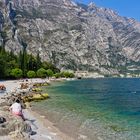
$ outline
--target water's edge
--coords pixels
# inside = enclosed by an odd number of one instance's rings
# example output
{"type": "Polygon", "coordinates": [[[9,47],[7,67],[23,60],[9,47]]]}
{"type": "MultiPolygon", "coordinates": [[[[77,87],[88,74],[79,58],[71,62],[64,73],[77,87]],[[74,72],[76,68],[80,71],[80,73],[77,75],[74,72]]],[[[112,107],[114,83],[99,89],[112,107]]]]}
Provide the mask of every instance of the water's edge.
{"type": "MultiPolygon", "coordinates": [[[[39,113],[46,116],[48,120],[49,120],[54,123],[54,125],[60,129],[63,132],[74,138],[76,140],[83,140],[81,139],[90,140],[96,140],[100,139],[107,140],[139,140],[140,136],[140,135],[133,132],[133,129],[138,129],[140,128],[131,123],[135,122],[129,118],[125,117],[119,118],[115,113],[111,113],[112,109],[106,108],[109,109],[105,111],[97,107],[96,103],[94,108],[92,105],[91,112],[83,112],[82,108],[86,108],[86,105],[83,101],[83,105],[75,106],[74,105],[77,101],[78,105],[80,102],[76,96],[79,96],[77,95],[70,95],[75,97],[72,99],[71,98],[68,93],[67,95],[61,94],[55,94],[53,88],[57,88],[57,92],[59,91],[58,89],[62,86],[63,90],[65,90],[65,83],[60,83],[60,86],[59,84],[55,86],[50,86],[45,92],[47,91],[50,95],[52,97],[48,101],[44,101],[39,103],[33,103],[33,109],[39,113]],[[111,120],[112,122],[111,123],[107,120],[111,120]],[[93,116],[91,117],[85,118],[88,116],[93,116]],[[130,122],[130,124],[127,123],[130,122]],[[70,103],[75,103],[73,104],[70,103]],[[83,115],[80,114],[82,113],[83,115]]],[[[102,84],[101,84],[96,81],[96,87],[98,90],[97,92],[102,89],[102,84]],[[98,86],[101,88],[97,88],[98,86]]],[[[88,111],[90,110],[90,107],[88,105],[88,111]]],[[[111,93],[115,92],[111,89],[111,93]]],[[[121,93],[120,89],[116,89],[121,93]]],[[[125,91],[123,88],[123,93],[124,95],[125,91]]],[[[105,101],[100,99],[102,102],[104,102],[105,101]]],[[[127,92],[132,89],[127,89],[128,90],[127,92]]],[[[100,91],[103,92],[105,91],[100,91]]],[[[136,122],[137,124],[137,119],[136,122]]]]}

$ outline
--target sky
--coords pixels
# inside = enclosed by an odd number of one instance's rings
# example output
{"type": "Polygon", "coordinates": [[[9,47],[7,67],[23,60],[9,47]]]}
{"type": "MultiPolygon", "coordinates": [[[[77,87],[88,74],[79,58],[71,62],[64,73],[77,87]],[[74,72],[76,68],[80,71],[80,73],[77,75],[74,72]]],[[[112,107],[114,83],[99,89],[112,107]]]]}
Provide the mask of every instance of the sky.
{"type": "Polygon", "coordinates": [[[140,21],[140,0],[74,0],[80,3],[87,4],[91,3],[89,2],[94,2],[96,5],[100,7],[101,5],[101,7],[110,8],[114,10],[118,13],[119,13],[119,15],[133,18],[139,21],[140,21]]]}

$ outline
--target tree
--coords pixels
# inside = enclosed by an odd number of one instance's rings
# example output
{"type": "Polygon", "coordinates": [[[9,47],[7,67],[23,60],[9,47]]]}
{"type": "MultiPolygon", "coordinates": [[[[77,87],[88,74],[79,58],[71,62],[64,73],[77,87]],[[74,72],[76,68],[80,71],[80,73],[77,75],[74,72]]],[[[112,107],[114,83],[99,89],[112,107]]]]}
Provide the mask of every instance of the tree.
{"type": "Polygon", "coordinates": [[[12,60],[11,58],[11,61],[7,62],[6,63],[5,75],[6,77],[10,77],[11,73],[10,75],[12,69],[18,68],[18,64],[17,64],[16,60],[12,60]]]}
{"type": "Polygon", "coordinates": [[[74,78],[75,77],[74,73],[69,73],[69,78],[74,78]]]}
{"type": "Polygon", "coordinates": [[[12,48],[10,52],[8,52],[9,61],[14,60],[18,59],[17,58],[16,54],[15,56],[13,49],[12,51],[12,48]]]}
{"type": "Polygon", "coordinates": [[[42,64],[42,67],[45,69],[50,69],[54,72],[52,73],[59,73],[61,71],[57,68],[56,67],[56,66],[49,62],[44,61],[42,64]]]}
{"type": "Polygon", "coordinates": [[[40,68],[42,64],[41,59],[39,55],[39,51],[37,54],[36,60],[37,62],[37,69],[39,69],[40,68]]]}
{"type": "Polygon", "coordinates": [[[20,68],[21,68],[23,72],[23,76],[25,77],[26,76],[27,68],[27,52],[26,47],[27,49],[27,43],[22,40],[20,40],[20,42],[22,46],[22,50],[19,55],[19,59],[18,57],[20,63],[18,64],[20,64],[20,68]]]}
{"type": "Polygon", "coordinates": [[[0,78],[4,78],[5,77],[6,63],[6,58],[7,56],[5,52],[5,48],[1,46],[0,47],[0,78]]]}
{"type": "Polygon", "coordinates": [[[37,76],[41,78],[45,78],[47,75],[47,71],[43,68],[41,68],[37,70],[37,76]]]}
{"type": "Polygon", "coordinates": [[[61,75],[61,77],[69,78],[73,78],[74,76],[74,74],[72,72],[64,71],[60,73],[61,75]]]}
{"type": "Polygon", "coordinates": [[[56,73],[54,74],[55,78],[60,78],[61,76],[61,74],[60,73],[56,73]]]}
{"type": "MultiPolygon", "coordinates": [[[[27,67],[28,65],[27,69],[30,70],[36,71],[37,69],[37,60],[35,58],[31,53],[29,56],[28,54],[27,67]]],[[[40,68],[39,66],[38,70],[40,68]]]]}
{"type": "Polygon", "coordinates": [[[42,67],[45,69],[51,69],[51,66],[52,64],[48,62],[44,61],[42,64],[42,67]]]}
{"type": "MultiPolygon", "coordinates": [[[[23,42],[21,43],[23,47],[19,54],[18,55],[14,54],[14,52],[11,48],[11,51],[6,51],[4,45],[1,45],[0,48],[0,79],[9,78],[14,78],[12,77],[18,78],[22,76],[24,77],[28,76],[29,77],[35,75],[32,73],[30,73],[27,75],[28,70],[29,71],[34,71],[34,72],[38,70],[38,74],[37,75],[42,78],[47,76],[49,77],[53,76],[54,73],[59,73],[60,71],[57,67],[49,62],[42,62],[38,52],[36,57],[31,54],[27,54],[26,47],[27,49],[27,45],[26,42],[21,41],[23,42]],[[43,70],[41,69],[39,68],[43,68],[43,70]],[[44,69],[48,69],[47,71],[44,69]]],[[[3,35],[4,37],[4,34],[3,35]]]]}
{"type": "Polygon", "coordinates": [[[17,57],[18,61],[19,68],[23,69],[22,68],[22,51],[20,51],[18,55],[18,59],[17,57]]]}
{"type": "Polygon", "coordinates": [[[27,66],[27,54],[26,47],[28,46],[24,46],[23,49],[22,62],[23,62],[22,65],[23,76],[26,76],[27,66]]]}
{"type": "Polygon", "coordinates": [[[36,73],[33,71],[28,71],[27,73],[27,77],[30,78],[35,78],[36,77],[36,73]]]}
{"type": "Polygon", "coordinates": [[[3,57],[0,57],[0,58],[0,78],[4,78],[5,74],[5,60],[1,58],[3,57]]]}
{"type": "Polygon", "coordinates": [[[16,78],[21,78],[23,75],[23,71],[21,69],[17,68],[13,69],[12,68],[11,75],[12,76],[16,78]]]}
{"type": "Polygon", "coordinates": [[[47,75],[48,77],[52,77],[54,73],[52,73],[54,72],[50,69],[47,70],[47,75]]]}
{"type": "Polygon", "coordinates": [[[63,71],[63,74],[65,78],[69,78],[69,72],[65,71],[64,73],[63,71]]]}

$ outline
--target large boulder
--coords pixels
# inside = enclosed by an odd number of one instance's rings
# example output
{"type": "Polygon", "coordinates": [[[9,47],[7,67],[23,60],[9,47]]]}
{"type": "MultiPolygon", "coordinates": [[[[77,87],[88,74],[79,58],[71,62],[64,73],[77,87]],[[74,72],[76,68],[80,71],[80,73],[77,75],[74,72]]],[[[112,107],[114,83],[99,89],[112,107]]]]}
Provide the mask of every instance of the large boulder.
{"type": "Polygon", "coordinates": [[[18,139],[20,136],[20,140],[22,140],[22,136],[23,138],[27,137],[25,138],[29,137],[32,132],[31,127],[27,122],[23,121],[21,117],[18,117],[11,114],[10,112],[2,110],[2,107],[0,111],[0,117],[1,115],[4,119],[5,117],[5,122],[1,123],[0,126],[0,136],[5,136],[10,134],[11,136],[11,133],[13,137],[17,137],[18,139]]]}

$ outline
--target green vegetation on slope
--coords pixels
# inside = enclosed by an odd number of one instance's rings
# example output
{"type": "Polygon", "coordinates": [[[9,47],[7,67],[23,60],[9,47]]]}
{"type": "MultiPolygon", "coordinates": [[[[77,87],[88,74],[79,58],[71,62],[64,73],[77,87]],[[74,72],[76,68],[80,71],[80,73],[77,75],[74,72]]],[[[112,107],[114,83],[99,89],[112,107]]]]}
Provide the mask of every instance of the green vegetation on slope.
{"type": "Polygon", "coordinates": [[[55,74],[57,79],[57,77],[73,77],[75,76],[71,73],[67,72],[67,74],[63,75],[62,74],[56,75],[61,72],[60,71],[57,67],[49,62],[45,61],[41,61],[39,54],[36,55],[36,57],[31,54],[27,54],[26,49],[24,49],[17,55],[15,55],[12,51],[10,52],[6,52],[4,48],[5,47],[0,47],[0,79],[4,79],[19,78],[26,77],[31,78],[40,77],[42,78],[55,76],[55,74]]]}

